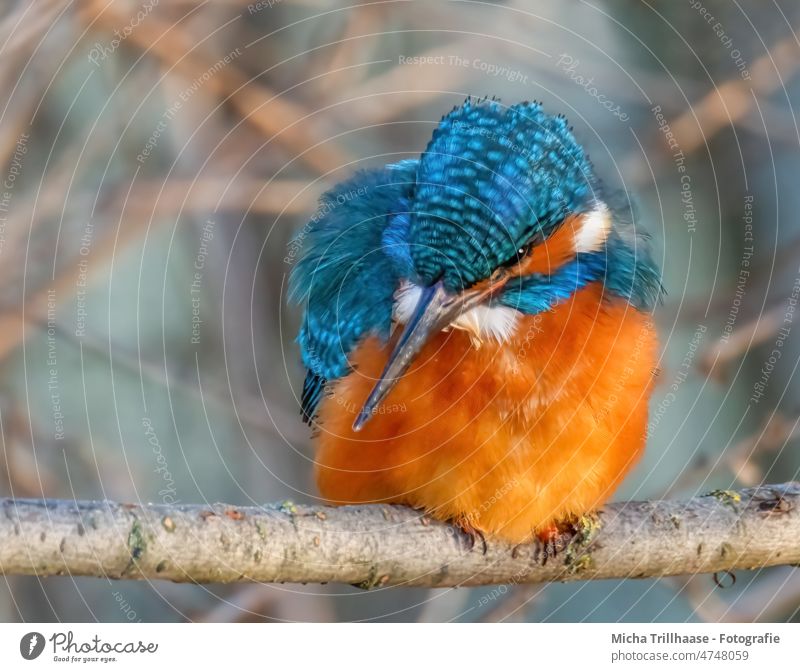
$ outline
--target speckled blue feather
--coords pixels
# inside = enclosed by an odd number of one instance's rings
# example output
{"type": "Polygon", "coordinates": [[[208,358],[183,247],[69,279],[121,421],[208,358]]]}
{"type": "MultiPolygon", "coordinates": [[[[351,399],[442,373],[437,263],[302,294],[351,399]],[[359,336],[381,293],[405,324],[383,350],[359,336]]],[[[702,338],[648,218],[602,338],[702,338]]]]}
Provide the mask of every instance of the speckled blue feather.
{"type": "Polygon", "coordinates": [[[290,296],[305,307],[305,311],[298,339],[304,364],[310,373],[304,392],[304,408],[314,409],[325,381],[339,378],[348,371],[347,356],[363,337],[372,333],[385,337],[390,329],[394,293],[400,278],[407,275],[409,260],[404,257],[404,241],[384,241],[384,233],[393,218],[405,216],[409,211],[409,200],[414,184],[416,161],[408,161],[378,169],[358,173],[322,196],[318,212],[293,240],[292,247],[300,250],[300,257],[290,277],[290,296]]]}
{"type": "Polygon", "coordinates": [[[466,102],[442,119],[420,160],[409,228],[413,265],[423,285],[442,278],[447,289],[460,290],[487,276],[536,234],[545,236],[558,226],[567,214],[581,212],[591,207],[593,178],[591,165],[582,148],[575,139],[564,116],[546,115],[538,103],[522,103],[507,108],[496,101],[466,102]]]}

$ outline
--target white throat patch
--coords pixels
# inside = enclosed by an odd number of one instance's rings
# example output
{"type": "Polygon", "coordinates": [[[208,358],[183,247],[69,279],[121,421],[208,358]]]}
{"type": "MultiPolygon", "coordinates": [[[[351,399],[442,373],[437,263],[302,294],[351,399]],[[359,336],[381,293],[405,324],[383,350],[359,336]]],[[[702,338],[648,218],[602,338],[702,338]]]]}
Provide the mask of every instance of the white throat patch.
{"type": "MultiPolygon", "coordinates": [[[[484,340],[492,339],[499,343],[507,341],[515,331],[521,313],[511,307],[478,305],[463,313],[449,325],[448,329],[452,328],[467,331],[470,335],[473,345],[478,348],[484,340]]],[[[396,321],[402,324],[406,324],[415,311],[422,291],[421,287],[404,280],[394,295],[395,300],[393,316],[396,321]]]]}

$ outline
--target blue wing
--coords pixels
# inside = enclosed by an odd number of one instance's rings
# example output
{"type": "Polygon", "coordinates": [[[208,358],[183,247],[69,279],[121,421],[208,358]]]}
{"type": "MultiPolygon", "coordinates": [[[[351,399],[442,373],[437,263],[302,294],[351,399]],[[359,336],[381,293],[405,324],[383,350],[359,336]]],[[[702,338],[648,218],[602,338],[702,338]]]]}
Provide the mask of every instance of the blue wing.
{"type": "Polygon", "coordinates": [[[317,212],[291,243],[300,255],[290,279],[291,297],[305,308],[298,339],[303,362],[307,370],[302,399],[303,416],[307,421],[312,418],[327,383],[349,373],[348,355],[363,338],[372,334],[387,338],[390,330],[394,294],[401,276],[408,275],[411,262],[405,237],[408,226],[409,201],[413,192],[417,161],[406,161],[377,169],[360,172],[323,195],[317,212]]]}

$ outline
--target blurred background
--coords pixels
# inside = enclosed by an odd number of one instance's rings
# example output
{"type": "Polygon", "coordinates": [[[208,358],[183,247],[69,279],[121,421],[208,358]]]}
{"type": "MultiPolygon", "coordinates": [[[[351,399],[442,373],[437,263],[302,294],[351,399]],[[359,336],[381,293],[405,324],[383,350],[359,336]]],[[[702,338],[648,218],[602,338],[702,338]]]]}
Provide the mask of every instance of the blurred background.
{"type": "MultiPolygon", "coordinates": [[[[285,300],[292,237],[315,211],[318,195],[354,170],[419,155],[440,117],[468,95],[542,100],[548,112],[565,112],[607,184],[638,203],[637,226],[650,231],[669,295],[656,315],[663,342],[662,374],[653,399],[648,452],[617,498],[687,497],[700,492],[797,479],[800,330],[791,311],[800,293],[800,136],[794,111],[800,92],[800,4],[786,0],[649,2],[630,0],[477,2],[393,1],[352,5],[294,0],[6,0],[0,9],[0,431],[0,496],[163,502],[257,504],[278,500],[315,501],[310,435],[297,410],[303,375],[294,341],[299,315],[285,300]]],[[[339,586],[185,585],[93,579],[5,577],[0,584],[0,621],[236,621],[269,620],[785,621],[799,618],[800,569],[778,568],[715,580],[711,577],[465,589],[379,589],[368,593],[339,586]]]]}

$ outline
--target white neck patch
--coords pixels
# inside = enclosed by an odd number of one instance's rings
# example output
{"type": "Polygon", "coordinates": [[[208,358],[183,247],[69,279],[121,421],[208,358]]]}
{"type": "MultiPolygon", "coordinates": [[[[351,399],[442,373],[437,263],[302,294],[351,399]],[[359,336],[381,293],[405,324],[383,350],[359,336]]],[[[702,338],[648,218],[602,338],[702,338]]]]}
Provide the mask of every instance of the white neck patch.
{"type": "Polygon", "coordinates": [[[574,245],[576,253],[591,252],[601,249],[611,231],[612,223],[611,215],[605,203],[598,201],[593,209],[581,217],[578,222],[578,227],[574,234],[574,245]]]}
{"type": "MultiPolygon", "coordinates": [[[[499,343],[507,341],[514,333],[521,313],[513,308],[502,306],[496,306],[478,305],[463,313],[447,327],[468,331],[476,348],[485,340],[494,340],[499,343]]],[[[393,316],[396,321],[403,324],[407,323],[413,314],[418,304],[422,291],[421,287],[408,281],[403,281],[394,296],[395,300],[393,316]]]]}

